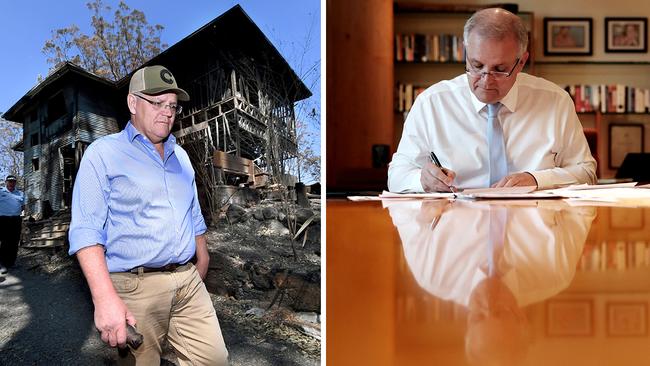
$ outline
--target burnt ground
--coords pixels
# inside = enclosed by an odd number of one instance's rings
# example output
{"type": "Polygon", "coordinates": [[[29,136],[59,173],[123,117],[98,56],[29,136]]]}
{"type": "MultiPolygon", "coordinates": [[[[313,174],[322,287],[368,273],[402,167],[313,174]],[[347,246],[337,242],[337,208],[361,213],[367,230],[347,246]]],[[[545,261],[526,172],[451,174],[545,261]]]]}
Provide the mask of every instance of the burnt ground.
{"type": "MultiPolygon", "coordinates": [[[[304,219],[296,218],[296,208],[284,209],[271,201],[244,209],[242,216],[234,220],[225,216],[209,228],[207,235],[211,262],[206,284],[211,294],[230,356],[230,365],[319,365],[320,359],[320,207],[317,200],[312,200],[312,209],[316,216],[309,224],[304,246],[302,233],[294,243],[295,257],[290,233],[282,229],[290,222],[298,222],[293,231],[297,231],[304,219]]],[[[93,307],[85,281],[76,261],[67,255],[63,247],[57,251],[20,248],[17,266],[5,275],[0,275],[0,365],[50,365],[55,364],[78,365],[114,365],[117,359],[117,352],[102,343],[93,325],[93,307]]],[[[174,365],[174,352],[166,352],[162,364],[174,365]]]]}

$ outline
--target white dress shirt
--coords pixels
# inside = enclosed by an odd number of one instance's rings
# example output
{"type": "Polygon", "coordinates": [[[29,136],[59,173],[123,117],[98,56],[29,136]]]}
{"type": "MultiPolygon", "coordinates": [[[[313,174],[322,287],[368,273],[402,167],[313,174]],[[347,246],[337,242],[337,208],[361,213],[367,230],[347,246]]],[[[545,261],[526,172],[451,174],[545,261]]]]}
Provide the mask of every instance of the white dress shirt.
{"type": "MultiPolygon", "coordinates": [[[[466,306],[475,287],[487,277],[489,225],[491,205],[487,203],[458,201],[445,208],[441,216],[427,220],[426,216],[436,209],[430,209],[437,202],[417,200],[391,203],[388,207],[393,223],[398,229],[403,248],[404,256],[415,279],[422,288],[434,296],[466,306]]],[[[574,207],[559,203],[556,207],[516,206],[505,206],[508,218],[506,222],[502,264],[505,268],[500,277],[516,298],[519,306],[524,306],[547,299],[568,287],[572,280],[593,220],[596,216],[594,208],[574,207]]]]}
{"type": "MultiPolygon", "coordinates": [[[[390,191],[399,192],[411,191],[422,192],[423,188],[420,182],[421,167],[430,161],[430,152],[434,151],[443,166],[458,173],[453,184],[460,188],[486,188],[489,177],[488,164],[489,151],[486,137],[487,125],[487,107],[471,91],[465,73],[451,80],[442,81],[430,87],[418,96],[406,120],[399,146],[389,166],[388,175],[388,187],[390,191]]],[[[591,154],[572,100],[564,90],[549,81],[520,72],[516,81],[507,95],[500,101],[503,105],[499,111],[498,117],[503,128],[508,166],[508,173],[529,172],[536,178],[539,190],[578,183],[595,183],[596,163],[591,154]]]]}

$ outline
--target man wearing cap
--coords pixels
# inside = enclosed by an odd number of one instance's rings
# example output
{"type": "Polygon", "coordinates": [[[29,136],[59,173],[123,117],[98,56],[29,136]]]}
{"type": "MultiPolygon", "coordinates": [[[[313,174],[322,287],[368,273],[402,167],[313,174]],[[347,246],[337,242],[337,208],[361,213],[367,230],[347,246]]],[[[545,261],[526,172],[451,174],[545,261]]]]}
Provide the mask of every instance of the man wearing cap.
{"type": "Polygon", "coordinates": [[[13,175],[8,175],[5,180],[5,187],[0,188],[0,229],[0,267],[0,274],[7,273],[7,267],[11,267],[15,264],[22,226],[21,214],[24,206],[24,194],[20,190],[16,189],[17,178],[13,175]]]}
{"type": "Polygon", "coordinates": [[[143,345],[130,351],[129,360],[144,365],[160,365],[161,344],[166,339],[174,349],[180,365],[219,365],[227,363],[227,352],[212,302],[203,282],[207,272],[209,258],[204,233],[206,229],[198,201],[193,169],[187,154],[176,142],[170,132],[176,116],[180,114],[182,108],[176,101],[189,101],[189,95],[178,87],[172,73],[162,66],[149,66],[136,71],[131,79],[127,99],[131,119],[122,132],[101,138],[90,145],[83,156],[73,190],[72,217],[69,238],[71,255],[76,255],[88,283],[95,309],[94,321],[103,341],[113,347],[126,347],[126,324],[134,325],[144,337],[143,345]]]}

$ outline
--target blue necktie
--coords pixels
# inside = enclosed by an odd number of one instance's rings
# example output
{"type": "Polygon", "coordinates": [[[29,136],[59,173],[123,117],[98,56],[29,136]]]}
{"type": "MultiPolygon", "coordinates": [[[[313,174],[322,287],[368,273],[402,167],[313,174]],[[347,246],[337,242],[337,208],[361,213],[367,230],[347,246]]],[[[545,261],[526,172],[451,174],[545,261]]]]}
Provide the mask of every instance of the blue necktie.
{"type": "Polygon", "coordinates": [[[488,276],[494,276],[503,274],[505,270],[505,266],[499,264],[499,260],[502,256],[503,249],[505,241],[505,231],[507,220],[507,209],[500,207],[490,207],[489,216],[488,253],[488,261],[487,272],[488,276]]]}
{"type": "Polygon", "coordinates": [[[497,103],[493,104],[488,104],[488,115],[487,138],[489,153],[489,187],[507,175],[507,163],[505,151],[505,145],[502,127],[498,119],[498,111],[501,106],[501,103],[497,103]]]}

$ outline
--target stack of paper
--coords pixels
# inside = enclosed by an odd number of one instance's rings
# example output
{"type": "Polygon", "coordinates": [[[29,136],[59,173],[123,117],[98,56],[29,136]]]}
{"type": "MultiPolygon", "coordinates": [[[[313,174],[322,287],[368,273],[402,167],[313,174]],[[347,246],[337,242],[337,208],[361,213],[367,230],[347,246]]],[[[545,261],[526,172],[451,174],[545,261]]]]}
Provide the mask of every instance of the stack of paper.
{"type": "Polygon", "coordinates": [[[410,198],[432,199],[445,198],[472,199],[507,199],[530,198],[554,198],[559,196],[547,191],[536,191],[535,187],[529,186],[523,187],[510,187],[492,188],[466,189],[455,193],[449,192],[414,193],[396,193],[384,191],[379,197],[383,199],[410,198]]]}
{"type": "Polygon", "coordinates": [[[594,185],[583,184],[548,190],[537,190],[533,187],[512,187],[469,189],[461,190],[457,192],[405,193],[384,192],[377,197],[348,197],[353,201],[368,200],[419,199],[537,199],[560,198],[568,199],[570,203],[591,202],[597,202],[613,204],[627,204],[631,202],[637,205],[650,205],[650,185],[636,186],[636,182],[594,185]]]}
{"type": "Polygon", "coordinates": [[[611,202],[616,202],[624,200],[650,200],[650,190],[643,186],[635,187],[636,183],[632,182],[624,183],[604,185],[577,185],[548,191],[556,194],[574,200],[596,201],[611,202]]]}

